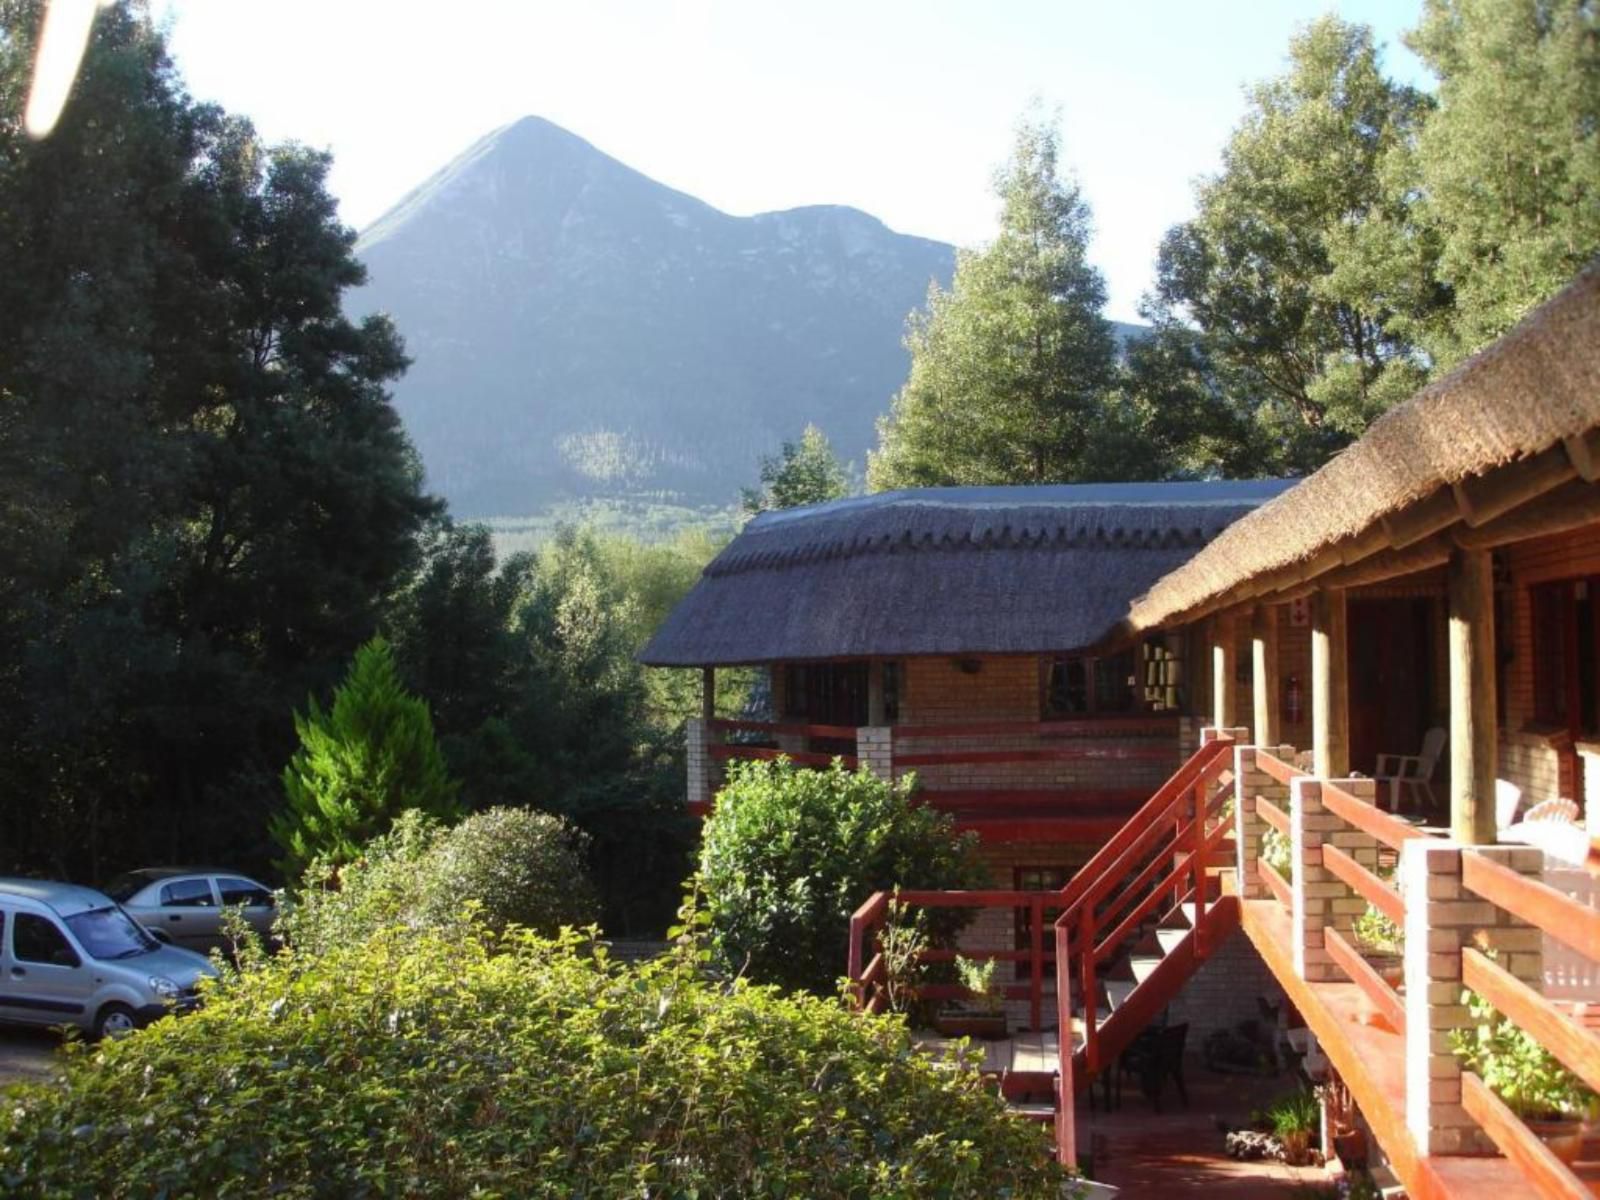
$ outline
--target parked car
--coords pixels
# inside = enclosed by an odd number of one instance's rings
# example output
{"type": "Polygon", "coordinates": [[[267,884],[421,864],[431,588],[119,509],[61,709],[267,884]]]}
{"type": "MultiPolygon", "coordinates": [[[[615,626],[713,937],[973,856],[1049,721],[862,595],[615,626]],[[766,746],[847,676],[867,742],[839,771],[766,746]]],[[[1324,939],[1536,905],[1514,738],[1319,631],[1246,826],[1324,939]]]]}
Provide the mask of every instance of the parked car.
{"type": "Polygon", "coordinates": [[[275,898],[271,889],[249,877],[221,868],[146,868],[122,874],[107,885],[105,891],[147,929],[174,944],[204,953],[214,948],[227,948],[221,926],[222,908],[241,905],[245,920],[264,938],[269,937],[275,913],[275,898]]]}
{"type": "Polygon", "coordinates": [[[105,893],[66,883],[0,878],[0,1021],[49,1026],[71,1024],[98,1037],[124,1034],[172,1011],[182,1011],[196,1005],[198,979],[218,974],[216,968],[202,955],[157,941],[105,893]]]}

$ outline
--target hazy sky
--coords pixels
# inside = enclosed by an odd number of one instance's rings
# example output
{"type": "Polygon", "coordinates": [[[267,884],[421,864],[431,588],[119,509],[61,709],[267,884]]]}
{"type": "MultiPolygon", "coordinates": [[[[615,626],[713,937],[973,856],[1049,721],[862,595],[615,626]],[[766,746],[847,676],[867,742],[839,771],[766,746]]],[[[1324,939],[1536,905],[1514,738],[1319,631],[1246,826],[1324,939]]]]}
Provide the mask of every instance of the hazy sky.
{"type": "Polygon", "coordinates": [[[524,114],[545,116],[650,176],[736,214],[824,202],[857,206],[902,231],[972,245],[992,235],[997,207],[989,185],[1019,116],[1034,98],[1061,114],[1065,153],[1095,211],[1094,259],[1108,277],[1111,317],[1133,320],[1163,231],[1192,212],[1191,180],[1216,168],[1220,147],[1243,111],[1243,85],[1280,71],[1292,30],[1330,8],[1375,26],[1392,74],[1423,85],[1428,79],[1398,38],[1417,21],[1421,0],[1055,0],[787,2],[536,0],[157,0],[171,27],[174,52],[194,94],[252,117],[265,136],[330,148],[337,158],[332,183],[347,221],[362,228],[478,136],[524,114]]]}

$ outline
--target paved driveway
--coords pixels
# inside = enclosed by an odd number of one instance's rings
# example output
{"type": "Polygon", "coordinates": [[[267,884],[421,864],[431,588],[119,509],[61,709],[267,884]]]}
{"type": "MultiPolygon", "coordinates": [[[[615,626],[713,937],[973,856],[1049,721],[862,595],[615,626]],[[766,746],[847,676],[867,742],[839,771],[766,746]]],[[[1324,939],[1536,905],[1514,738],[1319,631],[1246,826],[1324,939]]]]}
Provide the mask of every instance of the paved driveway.
{"type": "Polygon", "coordinates": [[[59,1035],[49,1031],[38,1031],[0,1026],[0,1089],[13,1082],[24,1079],[48,1080],[54,1072],[56,1052],[61,1040],[59,1035]]]}

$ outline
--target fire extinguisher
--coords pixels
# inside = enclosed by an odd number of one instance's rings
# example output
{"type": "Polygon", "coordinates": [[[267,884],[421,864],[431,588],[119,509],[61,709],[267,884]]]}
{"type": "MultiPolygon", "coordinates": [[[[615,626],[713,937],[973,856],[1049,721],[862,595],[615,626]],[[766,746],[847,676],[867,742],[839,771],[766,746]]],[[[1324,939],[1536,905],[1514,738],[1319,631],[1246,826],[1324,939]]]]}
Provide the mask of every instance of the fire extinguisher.
{"type": "Polygon", "coordinates": [[[1284,690],[1284,706],[1287,722],[1291,724],[1297,724],[1301,721],[1302,709],[1302,689],[1297,675],[1292,674],[1287,680],[1284,690]]]}

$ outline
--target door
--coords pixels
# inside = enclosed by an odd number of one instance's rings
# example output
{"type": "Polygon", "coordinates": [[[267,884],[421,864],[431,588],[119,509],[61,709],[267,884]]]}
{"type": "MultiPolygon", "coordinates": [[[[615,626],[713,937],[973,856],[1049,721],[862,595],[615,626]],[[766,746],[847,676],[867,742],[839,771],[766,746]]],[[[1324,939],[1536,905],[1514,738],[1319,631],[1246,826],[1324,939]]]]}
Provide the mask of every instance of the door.
{"type": "Polygon", "coordinates": [[[9,1020],[50,1025],[81,1019],[85,1010],[85,999],[92,990],[89,972],[64,932],[52,918],[37,913],[13,911],[0,913],[0,975],[0,1015],[9,1020]]]}
{"type": "Polygon", "coordinates": [[[163,884],[158,893],[157,909],[145,923],[165,932],[177,945],[203,953],[220,943],[220,913],[211,880],[203,876],[173,878],[163,884]]]}
{"type": "Polygon", "coordinates": [[[275,910],[275,902],[272,893],[263,886],[250,880],[237,877],[218,877],[216,881],[222,905],[226,907],[242,906],[244,917],[251,927],[263,938],[270,936],[275,910]]]}
{"type": "Polygon", "coordinates": [[[1348,607],[1350,769],[1371,776],[1379,753],[1417,754],[1433,713],[1432,676],[1431,602],[1425,598],[1351,600],[1348,607]]]}

